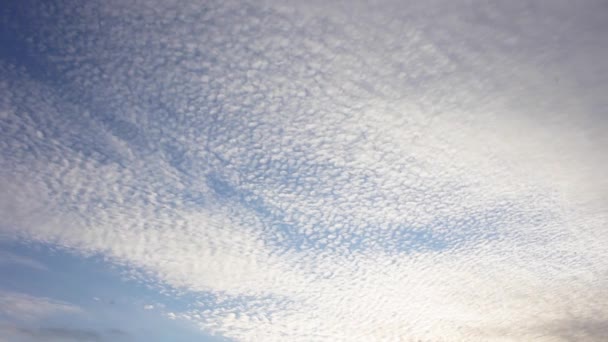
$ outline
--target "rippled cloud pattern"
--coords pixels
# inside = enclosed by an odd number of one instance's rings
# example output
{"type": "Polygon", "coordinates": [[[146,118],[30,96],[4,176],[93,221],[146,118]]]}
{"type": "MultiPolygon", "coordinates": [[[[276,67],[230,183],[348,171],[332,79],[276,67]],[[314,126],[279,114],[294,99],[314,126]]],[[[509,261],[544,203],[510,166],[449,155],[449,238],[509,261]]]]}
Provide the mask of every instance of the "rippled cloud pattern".
{"type": "Polygon", "coordinates": [[[278,1],[68,1],[14,1],[3,14],[4,39],[11,47],[0,59],[0,238],[50,245],[80,257],[100,256],[112,264],[128,270],[129,278],[175,295],[186,293],[193,298],[187,309],[169,312],[169,318],[187,321],[206,332],[239,341],[599,341],[608,336],[608,152],[608,8],[604,1],[515,1],[511,2],[455,1],[290,2],[278,1]]]}

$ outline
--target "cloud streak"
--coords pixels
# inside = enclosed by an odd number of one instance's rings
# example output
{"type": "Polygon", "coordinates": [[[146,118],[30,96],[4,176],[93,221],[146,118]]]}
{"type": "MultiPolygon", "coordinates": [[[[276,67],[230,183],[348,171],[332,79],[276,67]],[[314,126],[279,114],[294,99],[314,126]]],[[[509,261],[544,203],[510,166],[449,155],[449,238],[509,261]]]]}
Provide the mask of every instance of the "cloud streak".
{"type": "Polygon", "coordinates": [[[34,259],[26,257],[16,254],[10,252],[0,251],[0,265],[16,265],[25,267],[41,271],[49,271],[48,267],[42,263],[34,259]]]}
{"type": "Polygon", "coordinates": [[[66,328],[62,327],[51,327],[34,329],[15,326],[7,324],[0,324],[0,331],[5,337],[22,341],[38,341],[42,340],[47,341],[74,341],[87,342],[110,341],[122,340],[123,338],[128,337],[127,333],[121,330],[114,329],[102,332],[93,330],[66,328]]]}
{"type": "Polygon", "coordinates": [[[17,292],[5,291],[0,291],[0,313],[5,319],[7,318],[22,321],[27,321],[34,320],[57,314],[73,314],[82,312],[80,308],[71,304],[65,302],[43,297],[37,297],[17,292]]]}

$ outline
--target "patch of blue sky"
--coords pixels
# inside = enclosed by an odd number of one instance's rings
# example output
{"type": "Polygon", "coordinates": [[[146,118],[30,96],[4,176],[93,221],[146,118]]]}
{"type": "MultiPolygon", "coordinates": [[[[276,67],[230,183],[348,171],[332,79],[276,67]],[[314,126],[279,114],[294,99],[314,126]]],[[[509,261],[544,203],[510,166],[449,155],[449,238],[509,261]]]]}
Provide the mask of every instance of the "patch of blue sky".
{"type": "Polygon", "coordinates": [[[555,213],[544,211],[535,211],[529,212],[517,207],[515,204],[504,203],[482,211],[472,211],[466,216],[460,217],[440,216],[425,225],[414,226],[405,224],[397,224],[386,226],[366,226],[359,230],[340,229],[332,230],[318,228],[313,231],[323,232],[319,234],[301,234],[298,225],[281,222],[279,218],[275,217],[276,221],[269,224],[275,237],[275,246],[280,250],[304,251],[310,249],[320,251],[331,249],[345,249],[351,252],[363,252],[369,250],[380,250],[385,253],[406,254],[419,252],[446,251],[466,247],[479,243],[495,241],[506,238],[510,235],[510,226],[515,225],[536,225],[554,217],[555,213]],[[372,231],[374,236],[369,236],[372,231]]]}
{"type": "Polygon", "coordinates": [[[187,294],[175,295],[175,291],[168,294],[147,283],[133,280],[129,271],[108,263],[98,257],[90,257],[84,258],[46,245],[3,241],[0,245],[0,251],[6,254],[15,255],[32,260],[46,267],[46,270],[9,262],[0,263],[0,272],[4,275],[0,279],[0,289],[63,301],[79,307],[83,311],[75,314],[52,315],[37,322],[29,328],[55,327],[105,332],[112,331],[125,331],[125,341],[148,341],[155,340],[172,341],[207,341],[211,342],[228,341],[222,337],[207,335],[195,326],[184,320],[170,320],[167,315],[171,312],[182,312],[190,308],[192,304],[205,298],[205,294],[187,294]]]}

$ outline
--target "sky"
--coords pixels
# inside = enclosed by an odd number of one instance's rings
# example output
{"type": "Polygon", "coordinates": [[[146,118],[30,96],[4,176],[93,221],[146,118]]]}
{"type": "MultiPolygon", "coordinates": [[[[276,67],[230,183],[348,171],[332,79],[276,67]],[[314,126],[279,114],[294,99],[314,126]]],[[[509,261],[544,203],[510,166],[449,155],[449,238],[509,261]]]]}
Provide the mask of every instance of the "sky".
{"type": "Polygon", "coordinates": [[[603,341],[608,334],[608,95],[608,3],[604,1],[447,1],[273,1],[115,0],[9,1],[0,4],[0,341],[434,341],[603,341]]]}

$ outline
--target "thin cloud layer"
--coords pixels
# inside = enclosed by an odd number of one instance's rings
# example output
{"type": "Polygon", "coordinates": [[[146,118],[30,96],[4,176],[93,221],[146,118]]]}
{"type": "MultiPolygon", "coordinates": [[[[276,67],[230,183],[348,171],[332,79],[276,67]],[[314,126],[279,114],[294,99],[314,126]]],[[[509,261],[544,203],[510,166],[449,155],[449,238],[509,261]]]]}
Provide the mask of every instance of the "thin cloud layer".
{"type": "Polygon", "coordinates": [[[608,184],[602,174],[608,165],[605,114],[608,70],[604,4],[590,1],[576,8],[566,3],[468,4],[434,2],[418,6],[390,2],[317,4],[154,2],[114,2],[34,6],[30,10],[14,5],[36,28],[9,21],[9,27],[18,27],[24,58],[0,62],[0,121],[1,137],[0,179],[4,193],[0,198],[0,229],[6,238],[54,244],[81,256],[100,255],[125,268],[139,281],[196,297],[185,312],[170,312],[171,317],[191,321],[206,331],[241,341],[296,341],[409,340],[440,341],[598,340],[608,316],[606,249],[608,214],[608,184]]]}
{"type": "Polygon", "coordinates": [[[19,255],[9,252],[4,251],[0,251],[0,266],[11,265],[15,266],[25,267],[41,271],[48,271],[48,267],[42,263],[34,259],[19,255]]]}
{"type": "Polygon", "coordinates": [[[119,341],[123,340],[129,336],[125,331],[113,329],[101,332],[93,330],[68,328],[62,327],[51,327],[34,329],[11,325],[0,324],[0,331],[2,334],[0,341],[17,341],[26,342],[43,341],[66,342],[72,341],[81,342],[119,341]]]}
{"type": "Polygon", "coordinates": [[[4,319],[8,319],[22,321],[29,321],[39,319],[56,314],[73,314],[82,312],[80,308],[71,304],[65,302],[43,297],[32,296],[23,293],[7,291],[0,291],[0,314],[4,319]]]}

